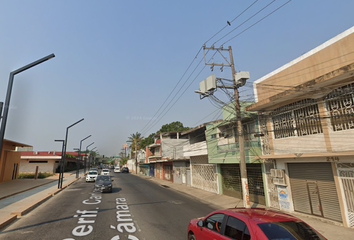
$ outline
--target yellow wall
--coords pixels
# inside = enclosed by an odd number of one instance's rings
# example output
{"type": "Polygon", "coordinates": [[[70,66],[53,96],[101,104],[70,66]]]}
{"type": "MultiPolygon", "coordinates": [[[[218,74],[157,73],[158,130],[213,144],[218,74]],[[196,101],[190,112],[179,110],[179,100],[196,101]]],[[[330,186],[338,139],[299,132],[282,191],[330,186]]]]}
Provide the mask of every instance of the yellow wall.
{"type": "Polygon", "coordinates": [[[343,33],[298,58],[269,74],[269,77],[265,76],[264,80],[260,79],[255,82],[258,96],[258,101],[261,101],[284,91],[289,89],[289,87],[301,84],[330,72],[354,62],[354,32],[346,36],[343,33]],[[341,40],[334,41],[339,38],[341,40]],[[308,53],[309,57],[305,57],[308,53]],[[323,48],[323,49],[318,51],[317,50],[323,48]]]}
{"type": "MultiPolygon", "coordinates": [[[[8,145],[6,141],[4,141],[3,148],[3,153],[0,159],[0,182],[3,182],[12,180],[12,176],[14,164],[18,162],[18,166],[17,171],[19,170],[19,166],[20,162],[21,154],[20,152],[16,152],[14,151],[16,146],[9,144],[8,145]]],[[[18,171],[17,174],[18,176],[18,171]]]]}
{"type": "Polygon", "coordinates": [[[14,164],[18,164],[16,177],[17,175],[18,177],[20,163],[21,153],[21,152],[10,151],[6,151],[5,153],[6,161],[5,171],[4,174],[3,181],[8,181],[12,180],[12,176],[13,172],[14,164]]]}

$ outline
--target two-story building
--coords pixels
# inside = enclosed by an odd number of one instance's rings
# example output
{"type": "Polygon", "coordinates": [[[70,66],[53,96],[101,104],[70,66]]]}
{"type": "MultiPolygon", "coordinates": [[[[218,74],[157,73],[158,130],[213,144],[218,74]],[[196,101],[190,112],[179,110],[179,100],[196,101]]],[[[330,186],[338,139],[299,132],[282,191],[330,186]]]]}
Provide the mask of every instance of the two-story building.
{"type": "Polygon", "coordinates": [[[218,120],[211,122],[205,123],[181,133],[181,135],[188,136],[189,141],[188,144],[183,147],[183,151],[184,157],[190,159],[190,167],[183,168],[180,170],[182,178],[185,174],[187,186],[188,185],[211,192],[219,193],[218,186],[218,181],[216,164],[209,164],[208,159],[208,152],[206,138],[206,127],[209,125],[218,123],[223,120],[218,120]]]}
{"type": "Polygon", "coordinates": [[[187,136],[181,136],[181,132],[171,132],[167,133],[160,133],[155,135],[155,142],[146,148],[146,158],[149,165],[149,172],[150,176],[152,176],[169,181],[173,181],[173,168],[174,164],[178,166],[189,164],[189,159],[186,159],[183,155],[183,146],[188,144],[187,136]]]}
{"type": "Polygon", "coordinates": [[[261,158],[264,159],[267,176],[268,200],[269,206],[276,207],[291,212],[295,211],[341,222],[346,226],[354,227],[354,82],[354,26],[317,47],[254,82],[255,103],[246,109],[259,112],[260,128],[262,135],[262,144],[263,154],[261,158]]]}
{"type": "MultiPolygon", "coordinates": [[[[242,189],[240,169],[240,155],[238,131],[237,127],[236,110],[233,102],[223,107],[223,121],[212,124],[206,126],[206,135],[208,154],[208,164],[216,164],[217,168],[216,170],[219,174],[219,193],[235,197],[242,199],[242,189]]],[[[261,154],[261,148],[260,139],[254,136],[258,133],[257,127],[258,123],[257,116],[257,112],[248,112],[244,111],[245,107],[253,103],[251,102],[240,102],[241,108],[241,120],[243,127],[244,136],[245,154],[250,201],[261,204],[265,204],[265,195],[263,178],[262,161],[258,158],[261,154]]]]}

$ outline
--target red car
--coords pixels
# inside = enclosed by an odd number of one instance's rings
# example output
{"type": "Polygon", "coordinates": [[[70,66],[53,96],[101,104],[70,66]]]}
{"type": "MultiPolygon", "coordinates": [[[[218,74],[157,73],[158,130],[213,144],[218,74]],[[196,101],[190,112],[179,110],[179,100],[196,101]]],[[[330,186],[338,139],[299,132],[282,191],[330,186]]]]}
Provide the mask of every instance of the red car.
{"type": "Polygon", "coordinates": [[[228,240],[232,239],[241,240],[307,240],[325,240],[325,238],[311,227],[301,220],[293,216],[280,212],[272,210],[268,210],[263,208],[253,208],[249,209],[241,208],[234,208],[230,209],[214,211],[205,217],[191,220],[188,227],[188,240],[228,240]]]}

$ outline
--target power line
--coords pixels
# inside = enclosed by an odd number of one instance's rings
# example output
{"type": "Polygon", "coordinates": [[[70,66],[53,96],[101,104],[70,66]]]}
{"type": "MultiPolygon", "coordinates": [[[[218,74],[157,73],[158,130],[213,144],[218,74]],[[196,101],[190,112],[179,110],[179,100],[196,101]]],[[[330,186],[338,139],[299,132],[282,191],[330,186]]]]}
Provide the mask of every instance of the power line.
{"type": "Polygon", "coordinates": [[[225,35],[216,41],[215,40],[214,44],[216,43],[227,36],[240,27],[251,19],[257,15],[272,4],[277,0],[274,0],[268,4],[264,7],[249,18],[240,24],[235,28],[225,35]]]}
{"type": "Polygon", "coordinates": [[[242,31],[238,34],[228,40],[221,45],[223,45],[237,37],[243,33],[257,24],[266,18],[271,15],[278,10],[283,7],[290,2],[292,1],[290,0],[289,1],[285,3],[270,13],[268,14],[264,17],[259,20],[244,30],[242,31]]]}
{"type": "Polygon", "coordinates": [[[191,62],[185,71],[180,79],[175,86],[171,92],[160,107],[154,115],[149,121],[143,128],[140,132],[143,132],[150,123],[153,118],[154,120],[154,118],[156,115],[164,105],[172,94],[181,81],[188,71],[194,62],[197,58],[202,48],[200,48],[196,55],[191,62]]]}
{"type": "MultiPolygon", "coordinates": [[[[243,11],[232,20],[229,22],[231,23],[233,22],[244,13],[254,5],[258,0],[256,0],[243,11]]],[[[223,28],[216,33],[203,44],[205,44],[221,32],[227,27],[231,25],[230,24],[226,24],[223,28]]]]}

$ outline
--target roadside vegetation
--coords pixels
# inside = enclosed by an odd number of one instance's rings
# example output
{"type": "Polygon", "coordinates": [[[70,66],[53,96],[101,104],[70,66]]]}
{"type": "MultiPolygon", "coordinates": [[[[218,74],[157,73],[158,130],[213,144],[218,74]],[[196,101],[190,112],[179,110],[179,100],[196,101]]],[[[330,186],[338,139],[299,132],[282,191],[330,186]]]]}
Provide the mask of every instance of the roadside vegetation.
{"type": "MultiPolygon", "coordinates": [[[[33,179],[35,178],[35,174],[33,173],[20,173],[18,177],[18,179],[33,179]]],[[[40,178],[41,179],[49,177],[54,175],[53,173],[43,172],[45,173],[39,172],[37,178],[40,178]]]]}

